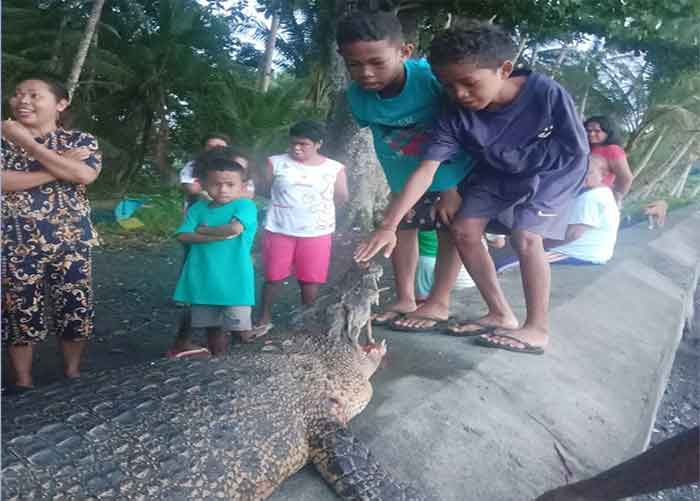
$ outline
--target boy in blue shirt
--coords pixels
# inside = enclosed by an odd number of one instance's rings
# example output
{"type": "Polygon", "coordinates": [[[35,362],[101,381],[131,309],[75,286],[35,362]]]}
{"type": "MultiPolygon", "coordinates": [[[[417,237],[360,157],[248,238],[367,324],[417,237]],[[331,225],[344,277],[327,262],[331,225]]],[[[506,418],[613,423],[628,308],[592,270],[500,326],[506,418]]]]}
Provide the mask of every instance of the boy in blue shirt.
{"type": "Polygon", "coordinates": [[[445,160],[464,150],[475,156],[475,170],[468,180],[460,185],[462,203],[452,228],[461,257],[489,308],[487,315],[449,329],[450,334],[458,336],[477,336],[477,343],[490,347],[541,355],[548,342],[548,308],[550,288],[550,269],[545,257],[543,239],[561,239],[565,236],[570,206],[583,183],[587,168],[588,142],[571,97],[560,85],[544,76],[524,70],[514,70],[515,45],[511,37],[494,25],[482,24],[469,28],[451,30],[437,35],[431,44],[429,60],[436,75],[456,103],[436,124],[422,163],[407,182],[405,188],[388,210],[380,230],[358,248],[355,259],[364,262],[386,246],[385,255],[397,244],[394,232],[401,218],[425,191],[445,160]],[[527,311],[526,319],[521,328],[500,287],[493,262],[480,240],[489,220],[508,210],[513,244],[520,261],[527,311]]]}
{"type": "Polygon", "coordinates": [[[244,341],[251,339],[251,311],[255,301],[254,271],[251,250],[257,226],[257,210],[254,202],[246,197],[245,169],[229,156],[216,151],[203,154],[197,161],[196,169],[203,187],[213,200],[199,200],[189,208],[184,221],[177,231],[178,240],[190,246],[174,294],[175,301],[191,304],[191,328],[196,329],[206,329],[209,350],[214,357],[227,353],[229,341],[227,334],[232,331],[238,331],[244,341]]]}
{"type": "MultiPolygon", "coordinates": [[[[351,112],[361,127],[369,126],[372,132],[376,154],[385,174],[393,197],[399,194],[409,177],[418,165],[428,138],[427,133],[438,113],[445,94],[426,61],[410,59],[413,46],[404,41],[400,23],[394,14],[384,13],[354,13],[340,21],[337,28],[338,47],[353,81],[347,92],[351,112]]],[[[446,229],[441,227],[438,218],[447,219],[460,206],[456,187],[470,169],[470,158],[463,153],[446,161],[427,188],[427,193],[413,202],[411,212],[398,223],[398,245],[391,257],[396,283],[397,301],[374,319],[374,324],[386,324],[398,330],[422,331],[433,330],[448,319],[449,294],[460,268],[459,257],[446,229]],[[416,308],[414,281],[418,259],[417,230],[440,229],[435,284],[425,303],[416,308]]]]}

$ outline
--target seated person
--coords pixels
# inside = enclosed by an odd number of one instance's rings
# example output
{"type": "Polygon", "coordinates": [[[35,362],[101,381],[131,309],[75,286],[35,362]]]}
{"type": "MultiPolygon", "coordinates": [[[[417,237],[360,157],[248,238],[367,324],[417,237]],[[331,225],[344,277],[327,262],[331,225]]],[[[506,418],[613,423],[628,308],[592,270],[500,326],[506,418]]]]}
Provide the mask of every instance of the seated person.
{"type": "MultiPolygon", "coordinates": [[[[593,154],[590,158],[584,189],[576,198],[566,231],[565,240],[545,240],[546,254],[548,263],[565,264],[604,264],[611,259],[616,241],[620,218],[620,212],[611,189],[602,182],[606,166],[604,159],[593,154]]],[[[509,257],[496,264],[496,270],[500,272],[518,265],[517,257],[509,257]]]]}

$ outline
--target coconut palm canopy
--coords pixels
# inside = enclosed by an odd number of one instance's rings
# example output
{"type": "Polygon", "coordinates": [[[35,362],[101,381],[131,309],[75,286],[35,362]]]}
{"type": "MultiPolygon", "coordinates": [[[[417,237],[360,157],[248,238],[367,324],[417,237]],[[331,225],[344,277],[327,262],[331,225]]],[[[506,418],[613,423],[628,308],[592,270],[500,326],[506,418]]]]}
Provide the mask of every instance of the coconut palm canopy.
{"type": "Polygon", "coordinates": [[[98,135],[105,153],[105,172],[96,188],[124,192],[134,185],[142,187],[173,179],[176,167],[197,149],[202,138],[210,131],[226,131],[258,159],[285,148],[287,127],[299,118],[337,116],[340,103],[333,95],[342,65],[338,65],[333,44],[335,19],[350,9],[379,9],[395,11],[421,51],[435,32],[466,17],[491,20],[510,29],[520,44],[519,62],[556,78],[572,93],[583,117],[598,114],[612,115],[623,131],[633,171],[640,172],[632,188],[638,196],[651,196],[664,191],[678,195],[697,194],[700,122],[700,25],[692,21],[700,14],[699,0],[674,0],[667,2],[628,0],[539,2],[534,0],[401,0],[261,0],[256,1],[140,0],[5,0],[2,4],[2,84],[6,93],[20,74],[34,70],[51,71],[66,79],[77,74],[73,108],[75,125],[98,135]],[[76,57],[80,47],[88,47],[83,62],[76,57]],[[265,89],[261,84],[261,74],[272,75],[265,89]]]}

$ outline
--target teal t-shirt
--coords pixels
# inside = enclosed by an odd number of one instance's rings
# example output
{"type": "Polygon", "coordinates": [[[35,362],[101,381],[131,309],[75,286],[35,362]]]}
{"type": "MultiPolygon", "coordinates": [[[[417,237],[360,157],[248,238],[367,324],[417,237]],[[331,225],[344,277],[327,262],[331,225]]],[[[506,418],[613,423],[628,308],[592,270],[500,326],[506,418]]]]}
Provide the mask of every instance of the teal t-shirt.
{"type": "MultiPolygon", "coordinates": [[[[402,190],[408,178],[418,166],[428,140],[428,135],[446,97],[441,86],[433,74],[427,61],[423,59],[415,60],[405,61],[406,81],[400,94],[392,98],[382,99],[376,91],[366,91],[354,82],[349,86],[347,94],[352,114],[361,127],[369,126],[372,132],[376,154],[386,176],[391,191],[397,193],[402,190]]],[[[471,169],[471,157],[464,151],[458,156],[441,164],[428,191],[442,191],[455,187],[471,169]]]]}
{"type": "Polygon", "coordinates": [[[179,302],[198,305],[239,306],[253,306],[255,302],[255,279],[251,251],[257,226],[257,211],[254,201],[247,199],[238,199],[219,207],[210,207],[211,202],[203,200],[192,205],[187,211],[184,222],[177,230],[177,234],[194,232],[199,225],[217,226],[229,223],[234,217],[243,225],[244,231],[234,238],[214,242],[189,244],[189,251],[175,289],[174,299],[179,302]]]}

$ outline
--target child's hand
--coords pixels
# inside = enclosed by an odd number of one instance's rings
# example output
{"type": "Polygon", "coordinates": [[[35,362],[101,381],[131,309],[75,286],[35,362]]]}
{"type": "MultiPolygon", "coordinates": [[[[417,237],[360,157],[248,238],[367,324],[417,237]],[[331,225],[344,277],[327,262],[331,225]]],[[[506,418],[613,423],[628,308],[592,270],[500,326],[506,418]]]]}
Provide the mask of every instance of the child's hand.
{"type": "Polygon", "coordinates": [[[439,201],[436,203],[435,208],[437,216],[443,224],[447,225],[451,224],[455,214],[457,213],[462,203],[462,199],[456,189],[451,189],[441,193],[439,201]]]}
{"type": "Polygon", "coordinates": [[[393,230],[380,228],[373,232],[368,239],[360,243],[357,247],[354,253],[354,260],[360,263],[368,261],[384,248],[384,257],[389,258],[397,244],[396,232],[393,230]]]}

